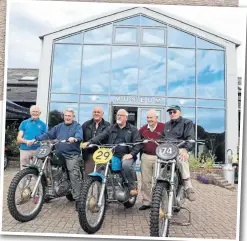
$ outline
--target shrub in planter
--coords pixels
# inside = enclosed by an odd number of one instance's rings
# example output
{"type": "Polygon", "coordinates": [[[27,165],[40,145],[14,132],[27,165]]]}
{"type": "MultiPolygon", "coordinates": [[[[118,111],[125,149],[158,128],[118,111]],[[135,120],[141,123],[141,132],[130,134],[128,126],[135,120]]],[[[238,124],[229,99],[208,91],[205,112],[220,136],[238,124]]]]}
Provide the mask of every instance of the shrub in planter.
{"type": "Polygon", "coordinates": [[[16,139],[18,134],[18,129],[15,122],[6,127],[5,134],[5,145],[8,149],[8,155],[16,157],[19,156],[19,144],[18,144],[16,139]]]}

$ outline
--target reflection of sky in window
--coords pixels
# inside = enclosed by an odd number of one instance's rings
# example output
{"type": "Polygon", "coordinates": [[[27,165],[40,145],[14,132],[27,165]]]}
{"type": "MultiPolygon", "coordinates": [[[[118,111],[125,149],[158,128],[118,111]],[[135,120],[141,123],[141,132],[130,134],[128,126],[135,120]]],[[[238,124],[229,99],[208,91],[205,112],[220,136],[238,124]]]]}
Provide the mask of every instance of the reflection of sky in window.
{"type": "Polygon", "coordinates": [[[75,112],[75,120],[78,121],[78,104],[76,103],[52,103],[51,101],[50,106],[49,112],[50,111],[57,110],[63,113],[67,108],[72,108],[75,112]]]}
{"type": "Polygon", "coordinates": [[[164,27],[165,25],[161,23],[156,21],[144,16],[141,16],[141,25],[150,26],[160,26],[164,27]]]}
{"type": "Polygon", "coordinates": [[[81,125],[86,121],[92,119],[92,112],[94,107],[98,106],[102,108],[104,112],[103,118],[107,121],[108,121],[108,112],[109,114],[108,108],[108,104],[80,104],[80,111],[79,118],[79,122],[81,125]]]}
{"type": "Polygon", "coordinates": [[[112,71],[111,90],[111,94],[134,95],[138,94],[137,93],[137,88],[138,66],[138,49],[139,48],[130,46],[122,47],[114,46],[113,48],[112,59],[112,71]]]}
{"type": "Polygon", "coordinates": [[[223,50],[223,48],[219,46],[205,40],[198,38],[197,39],[197,48],[208,49],[216,49],[223,50]]]}
{"type": "Polygon", "coordinates": [[[127,18],[129,19],[122,20],[115,22],[115,24],[120,25],[138,25],[139,27],[140,23],[140,16],[134,16],[136,17],[127,18]]]}
{"type": "Polygon", "coordinates": [[[194,97],[195,95],[195,50],[177,49],[168,49],[168,77],[167,75],[168,83],[168,96],[181,97],[194,97]]]}
{"type": "Polygon", "coordinates": [[[70,102],[78,102],[79,100],[79,95],[69,94],[51,94],[50,102],[51,101],[55,101],[70,102]]]}
{"type": "Polygon", "coordinates": [[[194,36],[184,32],[171,27],[168,27],[168,47],[180,47],[195,48],[195,38],[194,36]]]}
{"type": "Polygon", "coordinates": [[[80,102],[87,102],[102,103],[108,103],[109,101],[109,96],[99,95],[81,95],[80,98],[80,102]]]}
{"type": "Polygon", "coordinates": [[[97,43],[106,44],[110,44],[112,41],[112,26],[111,24],[106,26],[98,28],[85,32],[84,37],[84,43],[87,44],[97,43]]]}
{"type": "Polygon", "coordinates": [[[180,99],[168,98],[167,100],[167,104],[168,106],[173,105],[178,105],[182,107],[183,106],[195,106],[195,99],[180,99]]]}
{"type": "Polygon", "coordinates": [[[140,71],[139,76],[140,80],[139,85],[139,94],[145,96],[164,96],[166,91],[166,85],[165,87],[166,79],[166,67],[165,63],[166,57],[166,52],[165,48],[147,47],[143,47],[141,48],[140,57],[140,71]]]}
{"type": "Polygon", "coordinates": [[[121,43],[119,42],[126,43],[136,43],[137,41],[137,29],[135,28],[116,28],[115,35],[115,42],[121,43]]]}
{"type": "Polygon", "coordinates": [[[197,106],[204,107],[213,107],[224,108],[225,106],[225,101],[217,100],[205,100],[197,99],[197,106]]]}
{"type": "Polygon", "coordinates": [[[204,109],[198,108],[197,112],[198,118],[197,116],[198,125],[202,126],[205,130],[206,131],[210,133],[223,133],[225,129],[225,110],[215,109],[204,109]]]}
{"type": "Polygon", "coordinates": [[[80,33],[78,34],[76,34],[72,36],[66,37],[55,42],[58,43],[74,43],[81,44],[82,42],[82,35],[84,34],[80,33]]]}
{"type": "Polygon", "coordinates": [[[143,43],[146,44],[165,44],[165,30],[157,29],[143,29],[143,43]]]}
{"type": "Polygon", "coordinates": [[[198,53],[197,57],[198,75],[198,88],[197,93],[198,97],[213,98],[224,98],[225,94],[224,93],[224,58],[224,53],[223,51],[211,50],[198,50],[197,53],[198,53]]]}
{"type": "Polygon", "coordinates": [[[109,46],[99,46],[85,45],[83,50],[83,62],[82,77],[81,92],[84,93],[93,93],[108,94],[110,75],[109,76],[110,64],[110,53],[111,47],[109,46]]]}
{"type": "Polygon", "coordinates": [[[82,51],[81,50],[81,46],[77,45],[68,45],[56,44],[55,46],[54,57],[53,69],[52,80],[52,91],[61,92],[78,92],[80,84],[80,71],[81,55],[82,51]]]}

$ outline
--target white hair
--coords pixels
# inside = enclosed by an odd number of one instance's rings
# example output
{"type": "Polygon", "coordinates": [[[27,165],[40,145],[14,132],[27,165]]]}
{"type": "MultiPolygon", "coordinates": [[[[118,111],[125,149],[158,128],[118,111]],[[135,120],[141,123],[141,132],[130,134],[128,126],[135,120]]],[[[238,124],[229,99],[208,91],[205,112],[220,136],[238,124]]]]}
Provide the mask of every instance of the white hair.
{"type": "Polygon", "coordinates": [[[75,111],[71,108],[67,108],[64,112],[65,114],[65,112],[69,112],[73,113],[73,117],[75,115],[75,111]]]}
{"type": "Polygon", "coordinates": [[[116,112],[119,113],[121,111],[122,113],[123,111],[128,118],[128,112],[124,109],[120,109],[116,112]]]}

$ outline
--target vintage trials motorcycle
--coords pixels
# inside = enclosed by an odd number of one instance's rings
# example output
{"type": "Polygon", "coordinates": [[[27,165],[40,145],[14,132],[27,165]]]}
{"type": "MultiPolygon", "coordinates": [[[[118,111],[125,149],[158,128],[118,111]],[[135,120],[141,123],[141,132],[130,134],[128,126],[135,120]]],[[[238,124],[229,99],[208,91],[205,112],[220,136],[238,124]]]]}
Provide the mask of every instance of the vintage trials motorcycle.
{"type": "MultiPolygon", "coordinates": [[[[137,145],[141,143],[135,142],[137,143],[133,143],[107,144],[103,145],[89,144],[86,148],[98,147],[98,149],[94,152],[93,157],[95,164],[94,171],[85,178],[81,194],[80,195],[78,207],[78,216],[81,228],[87,233],[90,234],[96,233],[101,227],[103,223],[107,206],[107,203],[113,202],[117,202],[122,204],[125,208],[130,208],[134,206],[137,198],[136,196],[131,196],[128,187],[128,182],[126,178],[124,173],[121,169],[122,165],[122,161],[118,157],[114,156],[114,151],[117,146],[130,146],[137,145]]],[[[137,187],[137,178],[136,173],[133,166],[133,173],[135,173],[135,177],[136,185],[137,187]]]]}
{"type": "Polygon", "coordinates": [[[38,141],[34,142],[42,144],[37,149],[33,160],[30,164],[25,166],[26,168],[18,172],[11,181],[8,192],[7,203],[9,211],[13,218],[21,222],[26,222],[32,220],[38,215],[42,208],[44,200],[47,200],[65,196],[70,201],[74,201],[71,192],[71,186],[64,156],[55,149],[56,144],[62,142],[70,144],[67,140],[59,140],[55,139],[55,140],[38,141]],[[19,198],[17,197],[19,193],[19,198]]]}

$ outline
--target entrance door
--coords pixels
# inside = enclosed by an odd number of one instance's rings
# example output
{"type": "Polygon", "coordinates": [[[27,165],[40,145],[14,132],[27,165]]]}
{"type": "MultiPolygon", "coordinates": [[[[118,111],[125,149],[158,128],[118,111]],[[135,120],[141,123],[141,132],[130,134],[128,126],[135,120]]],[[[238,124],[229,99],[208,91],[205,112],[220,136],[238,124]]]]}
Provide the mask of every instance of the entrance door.
{"type": "Polygon", "coordinates": [[[128,113],[128,122],[133,125],[137,127],[138,121],[137,122],[138,116],[138,108],[136,107],[119,106],[118,106],[112,106],[111,115],[111,123],[114,124],[116,123],[116,115],[118,110],[121,109],[125,109],[128,113]]]}

